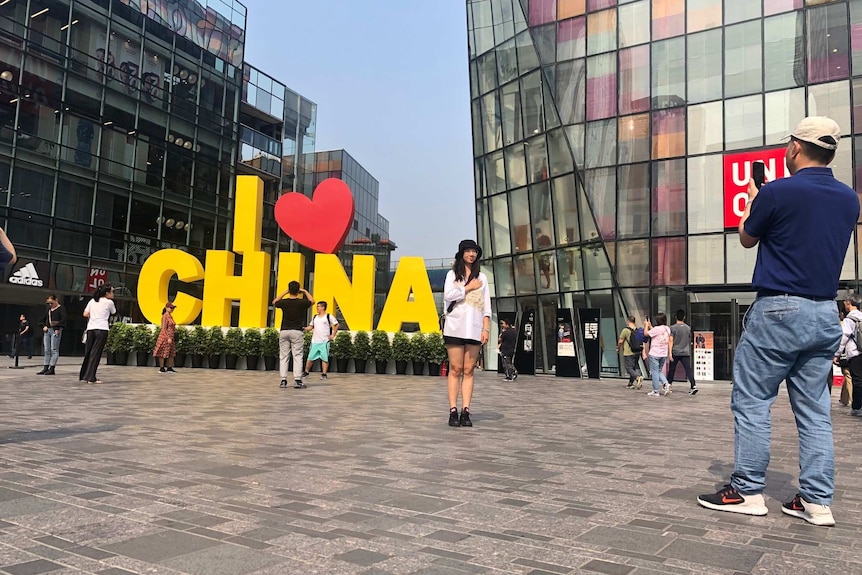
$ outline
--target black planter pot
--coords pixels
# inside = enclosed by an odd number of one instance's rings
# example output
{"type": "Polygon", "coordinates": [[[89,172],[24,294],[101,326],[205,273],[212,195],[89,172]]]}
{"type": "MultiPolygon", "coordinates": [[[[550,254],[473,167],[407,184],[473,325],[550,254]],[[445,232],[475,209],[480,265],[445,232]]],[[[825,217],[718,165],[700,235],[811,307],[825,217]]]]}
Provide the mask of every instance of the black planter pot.
{"type": "Polygon", "coordinates": [[[185,367],[186,360],[187,358],[187,354],[185,353],[176,353],[174,363],[175,367],[181,367],[179,368],[185,367]]]}
{"type": "Polygon", "coordinates": [[[230,370],[236,369],[237,362],[238,360],[238,356],[233,354],[227,354],[223,357],[225,357],[225,368],[230,370]]]}
{"type": "Polygon", "coordinates": [[[365,373],[367,364],[367,360],[361,359],[354,359],[355,373],[359,374],[361,373],[365,373]]]}
{"type": "Polygon", "coordinates": [[[116,356],[115,352],[108,351],[106,355],[106,361],[107,365],[116,365],[116,356]]]}
{"type": "Polygon", "coordinates": [[[150,354],[149,352],[136,352],[136,366],[143,367],[148,366],[149,362],[150,354]]]}
{"type": "Polygon", "coordinates": [[[278,367],[279,358],[274,356],[265,356],[264,361],[265,371],[275,371],[278,367]]]}
{"type": "Polygon", "coordinates": [[[405,375],[406,373],[407,366],[408,362],[406,361],[397,361],[395,362],[396,368],[396,374],[401,375],[405,375]]]}
{"type": "Polygon", "coordinates": [[[431,376],[440,376],[440,364],[429,362],[428,364],[429,368],[429,372],[428,375],[431,376]]]}
{"type": "Polygon", "coordinates": [[[257,370],[260,358],[260,356],[254,355],[246,355],[246,370],[257,370]]]}
{"type": "Polygon", "coordinates": [[[115,356],[116,364],[122,366],[126,366],[128,362],[128,352],[116,352],[115,356]]]}
{"type": "Polygon", "coordinates": [[[211,369],[218,369],[220,366],[221,355],[208,355],[208,367],[211,369]]]}
{"type": "Polygon", "coordinates": [[[383,361],[375,360],[375,369],[377,374],[386,374],[388,369],[388,361],[383,361]]]}
{"type": "Polygon", "coordinates": [[[203,362],[204,356],[199,354],[191,354],[191,368],[203,368],[203,362]]]}
{"type": "Polygon", "coordinates": [[[413,363],[413,375],[422,375],[424,374],[424,370],[425,362],[421,362],[415,361],[413,363]]]}
{"type": "Polygon", "coordinates": [[[336,364],[337,362],[337,369],[339,373],[348,373],[349,359],[338,358],[336,364]]]}

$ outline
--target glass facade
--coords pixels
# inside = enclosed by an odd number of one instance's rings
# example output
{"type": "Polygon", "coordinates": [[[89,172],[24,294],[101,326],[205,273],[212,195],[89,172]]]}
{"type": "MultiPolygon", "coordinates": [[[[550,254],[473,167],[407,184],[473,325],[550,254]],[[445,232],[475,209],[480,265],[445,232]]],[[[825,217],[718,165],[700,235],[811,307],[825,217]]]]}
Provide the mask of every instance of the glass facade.
{"type": "MultiPolygon", "coordinates": [[[[845,135],[832,167],[837,178],[859,189],[862,182],[855,153],[862,148],[862,114],[862,0],[467,0],[467,10],[478,231],[486,256],[484,270],[493,277],[496,312],[538,311],[537,370],[552,371],[555,363],[555,308],[600,308],[604,373],[621,372],[614,345],[624,317],[687,310],[693,328],[716,332],[716,378],[727,379],[742,315],[754,296],[750,284],[756,251],[743,249],[727,213],[733,213],[733,197],[726,197],[725,173],[741,153],[773,151],[804,115],[828,115],[839,123],[845,135]]],[[[856,287],[860,263],[854,236],[841,278],[844,287],[856,287]]]]}
{"type": "MultiPolygon", "coordinates": [[[[142,3],[135,0],[17,0],[0,3],[0,221],[17,247],[20,263],[35,262],[42,285],[35,289],[12,285],[2,277],[0,296],[5,312],[15,317],[30,306],[41,311],[46,290],[63,295],[75,328],[82,304],[79,295],[91,290],[92,281],[108,281],[116,287],[120,314],[140,320],[135,302],[138,274],[144,259],[159,249],[177,246],[204,261],[205,250],[228,248],[239,136],[238,112],[241,92],[245,7],[235,2],[142,3]],[[199,33],[201,22],[209,22],[209,33],[199,33]],[[186,31],[173,30],[180,18],[186,31]]],[[[202,286],[191,285],[187,289],[198,297],[202,286]]]]}

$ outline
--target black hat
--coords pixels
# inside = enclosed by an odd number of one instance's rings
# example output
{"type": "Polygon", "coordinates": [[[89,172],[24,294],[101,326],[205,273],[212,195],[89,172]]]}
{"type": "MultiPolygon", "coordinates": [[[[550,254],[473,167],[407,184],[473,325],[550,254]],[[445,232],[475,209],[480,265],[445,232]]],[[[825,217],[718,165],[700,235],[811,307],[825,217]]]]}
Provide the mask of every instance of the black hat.
{"type": "Polygon", "coordinates": [[[477,259],[481,259],[482,255],[482,249],[475,241],[470,239],[466,239],[459,243],[458,251],[455,257],[456,261],[462,259],[464,252],[468,249],[473,249],[477,251],[477,259]]]}

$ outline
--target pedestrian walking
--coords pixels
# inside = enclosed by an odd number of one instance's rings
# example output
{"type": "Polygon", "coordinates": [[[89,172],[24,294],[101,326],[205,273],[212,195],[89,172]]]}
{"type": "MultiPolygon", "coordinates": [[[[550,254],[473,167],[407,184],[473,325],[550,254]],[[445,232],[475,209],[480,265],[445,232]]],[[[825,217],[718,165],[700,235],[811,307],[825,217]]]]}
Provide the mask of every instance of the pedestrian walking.
{"type": "Polygon", "coordinates": [[[655,317],[655,325],[653,326],[649,318],[645,318],[645,333],[649,338],[642,351],[643,359],[649,361],[649,369],[652,379],[652,391],[646,394],[650,397],[657,397],[661,394],[667,396],[672,393],[672,389],[664,373],[664,368],[669,354],[669,350],[672,345],[672,334],[670,329],[667,325],[667,315],[659,312],[655,317]]]}
{"type": "Polygon", "coordinates": [[[161,328],[156,343],[154,347],[153,356],[158,359],[160,373],[175,373],[174,366],[176,351],[176,322],[172,315],[175,308],[175,304],[171,302],[167,302],[162,311],[161,328]]]}
{"type": "Polygon", "coordinates": [[[836,524],[831,509],[834,493],[834,455],[830,397],[825,380],[842,339],[842,329],[836,322],[835,300],[840,273],[859,215],[859,199],[854,190],[835,179],[829,165],[834,158],[842,130],[833,120],[823,117],[807,117],[795,128],[786,147],[785,162],[792,176],[768,183],[759,190],[753,181],[748,182],[749,200],[738,227],[740,243],[746,248],[759,246],[752,284],[758,295],[745,317],[742,335],[734,356],[731,410],[734,416],[735,460],[730,483],[716,493],[698,496],[698,502],[706,508],[750,515],[768,514],[763,494],[770,455],[771,426],[770,409],[776,399],[781,382],[785,380],[799,435],[799,494],[782,505],[782,512],[816,525],[830,526],[836,524]]]}
{"type": "Polygon", "coordinates": [[[55,369],[59,359],[60,350],[60,346],[63,330],[66,326],[67,318],[65,307],[61,306],[55,294],[49,294],[46,299],[47,310],[42,321],[43,338],[44,360],[43,369],[36,375],[55,375],[55,369]]]}
{"type": "Polygon", "coordinates": [[[643,377],[640,366],[640,358],[643,351],[644,343],[644,329],[636,327],[635,318],[631,315],[627,317],[627,326],[621,330],[616,348],[618,354],[622,349],[625,369],[629,377],[628,383],[626,387],[630,389],[641,389],[643,377]]]}
{"type": "Polygon", "coordinates": [[[509,321],[505,319],[501,321],[501,332],[498,338],[498,348],[504,371],[504,380],[509,381],[513,381],[517,379],[518,375],[513,363],[516,346],[517,336],[517,332],[514,327],[509,321]]]}
{"type": "Polygon", "coordinates": [[[102,384],[96,374],[107,339],[109,328],[109,320],[111,316],[116,315],[117,311],[113,301],[114,293],[111,284],[104,284],[96,289],[93,297],[84,309],[83,316],[88,319],[86,333],[85,352],[79,374],[79,381],[95,384],[102,384]]]}
{"type": "Polygon", "coordinates": [[[302,381],[303,329],[309,324],[306,320],[308,311],[312,304],[313,299],[310,293],[300,287],[299,281],[291,281],[288,285],[288,290],[273,300],[273,306],[282,311],[282,318],[279,343],[280,351],[280,364],[281,388],[287,388],[288,369],[292,356],[293,364],[294,388],[301,389],[308,387],[302,381]],[[300,295],[304,296],[303,300],[300,295]]]}
{"type": "Polygon", "coordinates": [[[330,345],[337,333],[339,325],[337,319],[327,312],[327,302],[321,300],[317,305],[317,314],[313,316],[310,323],[304,330],[312,332],[312,336],[309,353],[302,377],[307,377],[313,366],[314,361],[321,360],[321,379],[326,380],[328,376],[329,356],[330,345]]]}
{"type": "Polygon", "coordinates": [[[691,362],[692,328],[685,322],[686,312],[681,309],[675,313],[676,323],[670,327],[673,342],[669,357],[668,380],[668,385],[672,387],[675,371],[680,362],[683,366],[685,374],[690,384],[690,388],[689,395],[696,395],[699,391],[696,385],[694,374],[691,362]]]}
{"type": "Polygon", "coordinates": [[[32,359],[32,329],[30,324],[25,315],[26,314],[21,314],[19,318],[18,335],[17,357],[26,354],[28,359],[32,359]]]}
{"type": "MultiPolygon", "coordinates": [[[[839,403],[846,407],[851,405],[853,389],[852,378],[846,362],[840,362],[839,367],[843,380],[842,387],[839,399],[839,403]]],[[[846,316],[846,311],[843,309],[839,311],[839,321],[842,325],[842,332],[843,330],[843,323],[846,316]]],[[[842,301],[842,308],[844,305],[842,301]]]]}
{"type": "MultiPolygon", "coordinates": [[[[862,302],[862,296],[856,293],[852,293],[843,301],[846,314],[842,324],[842,333],[841,342],[834,360],[834,364],[843,365],[849,370],[851,379],[855,377],[856,381],[862,381],[862,346],[856,341],[862,319],[862,311],[858,310],[862,302]]],[[[852,399],[850,416],[862,416],[862,385],[853,390],[851,397],[852,399]]]]}
{"type": "Polygon", "coordinates": [[[487,278],[480,270],[481,247],[474,240],[463,240],[459,245],[452,269],[447,273],[444,284],[444,308],[446,315],[443,335],[448,357],[449,367],[448,375],[449,425],[471,427],[470,408],[474,384],[474,371],[481,346],[485,345],[489,339],[491,311],[490,291],[487,278]],[[459,391],[462,399],[462,412],[458,414],[457,402],[459,391]]]}

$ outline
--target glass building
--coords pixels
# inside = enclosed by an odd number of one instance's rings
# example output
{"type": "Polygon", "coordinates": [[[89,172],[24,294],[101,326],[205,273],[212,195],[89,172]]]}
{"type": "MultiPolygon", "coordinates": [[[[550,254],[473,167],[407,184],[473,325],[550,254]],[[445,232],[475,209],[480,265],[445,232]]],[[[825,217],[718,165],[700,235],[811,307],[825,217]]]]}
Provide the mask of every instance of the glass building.
{"type": "MultiPolygon", "coordinates": [[[[745,184],[752,159],[767,159],[767,173],[780,178],[783,165],[783,138],[806,114],[834,117],[845,133],[832,169],[841,181],[858,186],[862,127],[862,0],[467,0],[477,219],[480,240],[485,249],[485,269],[493,278],[496,312],[537,311],[536,370],[553,371],[555,363],[555,308],[601,308],[602,372],[619,374],[621,361],[615,352],[616,337],[628,313],[637,317],[684,308],[694,329],[715,332],[715,378],[729,379],[733,350],[740,336],[742,316],[754,298],[750,283],[757,251],[741,248],[736,229],[740,213],[739,183],[745,184]]],[[[859,254],[854,236],[841,275],[842,287],[855,288],[859,277],[859,254]]]]}
{"type": "MultiPolygon", "coordinates": [[[[84,328],[82,295],[104,280],[116,286],[121,315],[141,319],[135,301],[140,266],[151,253],[170,246],[186,250],[203,261],[205,250],[228,247],[239,136],[238,116],[242,82],[246,9],[238,2],[214,0],[176,3],[129,0],[7,0],[0,3],[0,221],[17,248],[20,262],[0,282],[0,322],[12,326],[22,311],[36,321],[43,312],[45,295],[49,290],[60,295],[76,330],[84,328]],[[11,273],[32,262],[39,280],[28,285],[8,281],[11,273]]],[[[74,338],[63,338],[63,353],[81,346],[74,338]]]]}

